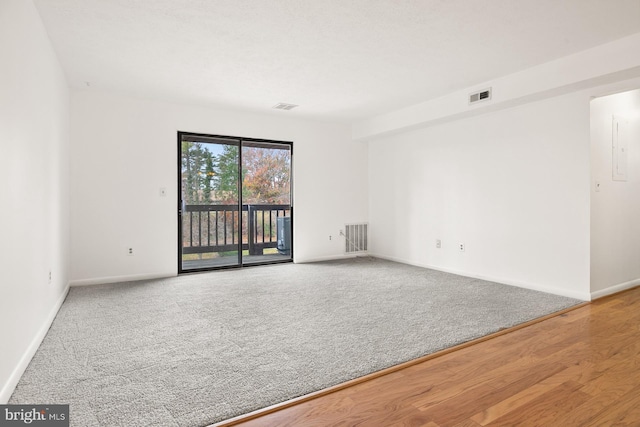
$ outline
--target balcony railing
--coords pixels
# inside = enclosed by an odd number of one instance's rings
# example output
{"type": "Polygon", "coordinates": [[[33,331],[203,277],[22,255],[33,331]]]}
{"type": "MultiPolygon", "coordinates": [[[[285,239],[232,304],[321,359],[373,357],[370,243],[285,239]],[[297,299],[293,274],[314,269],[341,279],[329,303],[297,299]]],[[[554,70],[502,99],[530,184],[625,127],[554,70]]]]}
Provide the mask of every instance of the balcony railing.
{"type": "Polygon", "coordinates": [[[192,254],[216,252],[228,252],[237,251],[240,242],[243,250],[248,250],[249,255],[262,255],[265,248],[277,248],[277,218],[290,216],[290,205],[262,204],[252,204],[250,205],[242,205],[242,218],[238,214],[238,205],[185,205],[182,215],[182,254],[192,254]],[[240,235],[238,226],[241,219],[242,223],[242,235],[240,235]]]}

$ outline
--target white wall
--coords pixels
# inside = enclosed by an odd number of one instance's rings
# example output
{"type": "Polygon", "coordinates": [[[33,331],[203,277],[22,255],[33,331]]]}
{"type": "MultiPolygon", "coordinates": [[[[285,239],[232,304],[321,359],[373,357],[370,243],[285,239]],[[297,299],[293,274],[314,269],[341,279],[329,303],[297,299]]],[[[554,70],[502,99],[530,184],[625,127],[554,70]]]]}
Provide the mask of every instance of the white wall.
{"type": "Polygon", "coordinates": [[[46,332],[68,289],[69,239],[68,116],[68,91],[63,73],[54,54],[37,12],[30,0],[3,0],[0,4],[0,182],[0,234],[2,242],[0,252],[0,403],[6,402],[46,332]],[[49,284],[49,270],[53,276],[49,284]]]}
{"type": "Polygon", "coordinates": [[[372,234],[371,253],[390,259],[589,300],[589,97],[587,92],[578,92],[500,111],[374,140],[369,143],[369,218],[372,234]],[[442,239],[442,249],[436,249],[435,239],[442,239]],[[458,243],[466,244],[465,253],[458,250],[458,243]]]}
{"type": "Polygon", "coordinates": [[[432,125],[486,113],[585,89],[640,77],[640,32],[632,35],[505,76],[454,92],[439,98],[430,100],[398,110],[362,120],[353,125],[353,138],[359,140],[407,131],[420,126],[432,125]],[[469,94],[492,87],[491,101],[479,103],[471,106],[467,103],[469,94]]]}
{"type": "Polygon", "coordinates": [[[591,156],[592,178],[591,226],[591,292],[597,297],[640,284],[640,90],[636,90],[594,99],[591,103],[591,156]],[[613,181],[612,176],[612,118],[615,115],[628,121],[628,181],[613,181]],[[596,193],[596,182],[601,185],[596,193]]]}
{"type": "Polygon", "coordinates": [[[147,277],[176,275],[177,271],[177,131],[183,131],[293,141],[294,145],[294,249],[296,262],[343,256],[344,243],[335,237],[346,222],[367,221],[367,148],[365,144],[350,141],[350,127],[345,125],[297,120],[281,115],[263,115],[211,109],[130,98],[88,90],[75,92],[72,96],[72,281],[77,285],[147,277]],[[125,248],[131,244],[137,253],[132,257],[126,256],[125,248]],[[163,198],[159,197],[159,187],[166,187],[169,193],[163,198]]]}

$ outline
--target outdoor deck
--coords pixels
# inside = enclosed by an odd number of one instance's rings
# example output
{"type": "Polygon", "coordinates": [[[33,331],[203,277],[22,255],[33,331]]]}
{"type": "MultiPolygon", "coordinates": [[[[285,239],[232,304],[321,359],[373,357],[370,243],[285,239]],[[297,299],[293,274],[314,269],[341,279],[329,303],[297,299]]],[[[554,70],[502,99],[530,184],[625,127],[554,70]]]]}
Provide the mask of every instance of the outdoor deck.
{"type": "Polygon", "coordinates": [[[183,257],[181,271],[238,265],[237,254],[239,250],[243,250],[243,264],[255,264],[290,260],[292,255],[283,255],[278,252],[291,251],[291,206],[279,204],[249,204],[240,206],[228,204],[206,204],[204,205],[185,205],[181,211],[182,228],[180,238],[182,242],[181,253],[183,257]]]}
{"type": "MultiPolygon", "coordinates": [[[[212,268],[237,265],[237,257],[233,256],[226,256],[224,257],[220,257],[208,259],[182,261],[182,271],[207,268],[212,268]]],[[[243,255],[243,264],[254,264],[272,262],[284,261],[292,259],[290,255],[272,254],[267,254],[263,255],[243,255]]]]}

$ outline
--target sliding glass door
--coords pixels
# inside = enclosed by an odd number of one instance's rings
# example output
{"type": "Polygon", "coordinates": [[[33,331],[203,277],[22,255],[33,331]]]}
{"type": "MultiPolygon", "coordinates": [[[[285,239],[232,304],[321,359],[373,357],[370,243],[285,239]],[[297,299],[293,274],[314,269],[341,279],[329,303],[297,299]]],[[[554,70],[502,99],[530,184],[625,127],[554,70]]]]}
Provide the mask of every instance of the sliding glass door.
{"type": "Polygon", "coordinates": [[[218,268],[292,261],[292,218],[291,183],[292,143],[207,135],[178,132],[180,191],[178,212],[179,227],[179,272],[198,271],[218,268]]]}

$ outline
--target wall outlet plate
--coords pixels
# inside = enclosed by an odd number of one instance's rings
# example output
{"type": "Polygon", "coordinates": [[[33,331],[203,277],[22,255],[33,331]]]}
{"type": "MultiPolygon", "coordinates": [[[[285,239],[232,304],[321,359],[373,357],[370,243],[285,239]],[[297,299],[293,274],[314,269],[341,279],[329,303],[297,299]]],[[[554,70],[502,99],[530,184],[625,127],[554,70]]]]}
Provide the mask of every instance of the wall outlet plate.
{"type": "Polygon", "coordinates": [[[440,239],[436,239],[436,248],[441,248],[442,244],[441,246],[441,241],[440,239]]]}
{"type": "Polygon", "coordinates": [[[462,252],[466,251],[465,250],[465,244],[463,243],[459,243],[459,250],[462,252]]]}

